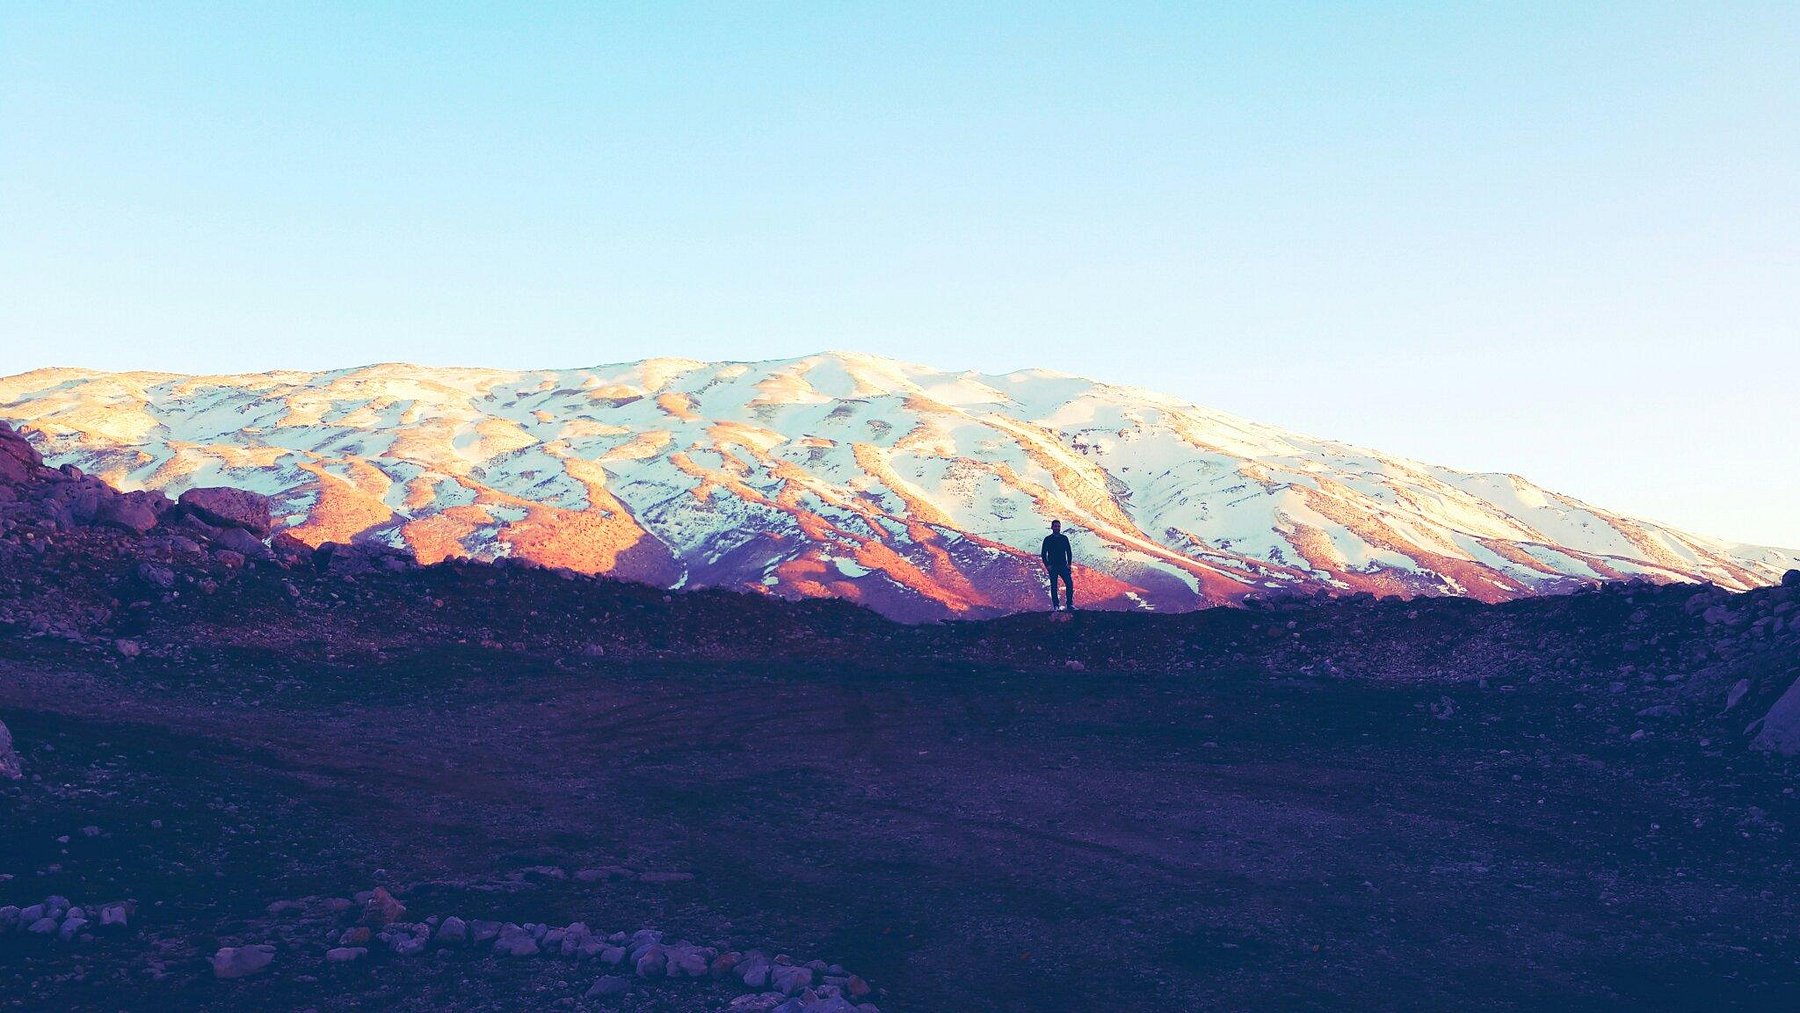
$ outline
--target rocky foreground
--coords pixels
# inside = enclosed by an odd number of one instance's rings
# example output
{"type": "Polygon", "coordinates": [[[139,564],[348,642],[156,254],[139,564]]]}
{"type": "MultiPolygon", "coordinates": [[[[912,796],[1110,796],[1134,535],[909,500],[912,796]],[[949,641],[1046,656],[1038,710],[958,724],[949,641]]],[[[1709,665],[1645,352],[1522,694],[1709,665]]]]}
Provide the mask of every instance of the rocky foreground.
{"type": "Polygon", "coordinates": [[[1776,1007],[1800,987],[1793,752],[1800,749],[1800,585],[1749,591],[1634,583],[1492,607],[1466,601],[1284,598],[1183,615],[1086,614],[908,627],[838,603],[664,592],[528,566],[435,564],[351,546],[320,552],[269,536],[266,503],[232,490],[198,490],[179,501],[115,491],[74,471],[46,469],[21,438],[0,431],[0,894],[0,1004],[21,1008],[492,1008],[880,1010],[1260,1007],[1776,1007]]]}

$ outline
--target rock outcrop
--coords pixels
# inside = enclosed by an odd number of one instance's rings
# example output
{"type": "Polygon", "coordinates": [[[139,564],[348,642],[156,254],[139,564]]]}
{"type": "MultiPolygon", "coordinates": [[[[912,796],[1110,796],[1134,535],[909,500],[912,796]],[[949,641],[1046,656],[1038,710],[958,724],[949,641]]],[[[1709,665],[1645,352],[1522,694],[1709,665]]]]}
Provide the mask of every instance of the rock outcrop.
{"type": "Polygon", "coordinates": [[[267,497],[246,490],[230,487],[204,487],[191,489],[182,493],[178,501],[181,508],[216,526],[243,529],[260,539],[269,536],[272,525],[271,507],[267,497]]]}
{"type": "Polygon", "coordinates": [[[1770,709],[1762,720],[1760,729],[1752,741],[1753,748],[1771,751],[1790,756],[1800,753],[1800,679],[1796,679],[1770,709]]]}
{"type": "Polygon", "coordinates": [[[22,767],[20,759],[14,747],[12,737],[9,730],[4,723],[0,721],[0,779],[17,780],[22,779],[22,767]]]}

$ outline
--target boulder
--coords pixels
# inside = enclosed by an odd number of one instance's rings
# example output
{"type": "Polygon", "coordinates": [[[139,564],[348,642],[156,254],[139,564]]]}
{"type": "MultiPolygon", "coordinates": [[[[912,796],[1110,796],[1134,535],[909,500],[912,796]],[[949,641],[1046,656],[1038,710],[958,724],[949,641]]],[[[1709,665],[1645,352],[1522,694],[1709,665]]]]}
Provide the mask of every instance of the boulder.
{"type": "Polygon", "coordinates": [[[222,979],[234,979],[261,973],[272,964],[275,954],[275,947],[270,944],[257,944],[243,947],[223,947],[216,952],[211,961],[215,976],[222,979]]]}
{"type": "Polygon", "coordinates": [[[289,531],[284,530],[273,534],[269,546],[274,555],[290,562],[309,562],[315,549],[289,531]]]}
{"type": "Polygon", "coordinates": [[[1771,751],[1790,756],[1800,753],[1800,679],[1796,679],[1761,720],[1761,727],[1751,744],[1752,748],[1771,751]]]}
{"type": "Polygon", "coordinates": [[[23,779],[21,761],[14,747],[11,735],[4,723],[0,721],[0,779],[15,780],[23,779]]]}
{"type": "Polygon", "coordinates": [[[482,944],[494,941],[500,934],[503,927],[501,923],[495,921],[481,920],[476,920],[469,923],[469,937],[471,942],[475,944],[482,944]]]}
{"type": "Polygon", "coordinates": [[[635,961],[635,969],[638,977],[659,977],[664,975],[667,969],[668,954],[660,944],[653,944],[643,952],[635,961]]]}
{"type": "Polygon", "coordinates": [[[360,947],[337,947],[327,951],[326,958],[329,962],[340,963],[356,961],[368,955],[368,949],[360,947]]]}
{"type": "Polygon", "coordinates": [[[1800,569],[1789,569],[1784,574],[1781,580],[1781,586],[1791,588],[1800,587],[1800,569]]]}
{"type": "Polygon", "coordinates": [[[464,920],[456,916],[448,916],[437,928],[436,937],[440,944],[460,944],[468,939],[468,926],[464,920]]]}
{"type": "Polygon", "coordinates": [[[244,529],[227,527],[216,529],[209,537],[215,549],[235,552],[245,557],[261,559],[272,558],[272,551],[252,533],[244,529]]]}
{"type": "Polygon", "coordinates": [[[394,953],[399,956],[416,956],[425,952],[428,945],[428,938],[423,936],[402,936],[393,940],[391,947],[394,953]]]}
{"type": "Polygon", "coordinates": [[[157,525],[162,515],[174,505],[161,493],[139,490],[112,497],[106,497],[97,503],[93,516],[95,524],[140,534],[146,533],[157,525]]]}
{"type": "Polygon", "coordinates": [[[383,887],[376,887],[366,902],[360,921],[362,925],[378,928],[396,922],[406,914],[406,908],[383,887]]]}
{"type": "Polygon", "coordinates": [[[256,493],[232,487],[204,487],[187,490],[179,497],[179,504],[183,510],[210,524],[222,527],[240,528],[261,538],[269,535],[272,525],[272,515],[269,498],[256,493]]]}
{"type": "Polygon", "coordinates": [[[701,952],[690,949],[682,949],[669,952],[666,961],[666,974],[672,978],[702,978],[708,976],[709,966],[707,957],[701,952]]]}
{"type": "Polygon", "coordinates": [[[177,580],[174,571],[168,567],[145,561],[139,564],[136,570],[136,577],[145,584],[159,590],[171,590],[177,580]]]}
{"type": "Polygon", "coordinates": [[[810,968],[794,966],[775,966],[770,976],[770,987],[786,995],[792,996],[811,985],[813,980],[813,972],[810,968]]]}
{"type": "Polygon", "coordinates": [[[773,965],[766,959],[759,956],[748,958],[739,964],[735,970],[738,976],[746,986],[755,989],[761,989],[769,986],[773,965]]]}
{"type": "Polygon", "coordinates": [[[507,923],[500,931],[494,945],[494,952],[499,955],[517,957],[529,957],[539,953],[539,947],[531,932],[514,923],[507,923]]]}

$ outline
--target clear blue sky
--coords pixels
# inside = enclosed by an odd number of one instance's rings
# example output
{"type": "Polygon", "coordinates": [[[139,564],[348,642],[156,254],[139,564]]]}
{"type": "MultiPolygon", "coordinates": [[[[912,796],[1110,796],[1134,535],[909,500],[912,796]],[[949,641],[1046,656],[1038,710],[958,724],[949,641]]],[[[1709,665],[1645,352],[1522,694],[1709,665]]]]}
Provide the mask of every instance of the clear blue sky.
{"type": "Polygon", "coordinates": [[[1601,504],[1726,537],[1800,546],[1800,6],[1790,3],[1055,4],[579,4],[47,4],[0,0],[0,374],[51,364],[230,372],[398,360],[521,367],[570,366],[662,354],[741,360],[844,347],[987,371],[1038,365],[1150,386],[1254,417],[1459,467],[1512,471],[1601,504]]]}

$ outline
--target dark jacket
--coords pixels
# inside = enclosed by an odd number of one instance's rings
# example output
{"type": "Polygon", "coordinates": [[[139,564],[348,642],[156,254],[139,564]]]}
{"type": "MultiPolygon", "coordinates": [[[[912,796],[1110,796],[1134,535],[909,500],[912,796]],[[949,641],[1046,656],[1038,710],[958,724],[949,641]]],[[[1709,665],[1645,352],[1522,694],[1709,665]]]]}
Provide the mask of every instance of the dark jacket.
{"type": "Polygon", "coordinates": [[[1059,533],[1052,533],[1044,539],[1040,555],[1046,567],[1053,571],[1066,571],[1071,568],[1072,558],[1072,550],[1068,537],[1059,533]]]}

